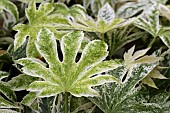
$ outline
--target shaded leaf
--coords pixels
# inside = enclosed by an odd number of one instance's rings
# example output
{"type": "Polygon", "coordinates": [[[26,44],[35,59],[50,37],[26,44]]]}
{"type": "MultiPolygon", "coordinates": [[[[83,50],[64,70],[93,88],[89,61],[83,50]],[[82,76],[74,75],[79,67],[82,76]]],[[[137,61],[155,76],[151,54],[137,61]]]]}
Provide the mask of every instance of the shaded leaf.
{"type": "MultiPolygon", "coordinates": [[[[0,108],[19,108],[20,107],[15,104],[11,102],[6,100],[0,96],[0,108]]],[[[0,109],[1,110],[3,109],[0,109]]]]}
{"type": "Polygon", "coordinates": [[[12,15],[13,15],[13,16],[15,19],[17,21],[19,17],[18,12],[18,10],[16,6],[14,5],[16,4],[14,4],[8,0],[1,0],[0,3],[0,9],[4,9],[12,15]]]}
{"type": "Polygon", "coordinates": [[[4,94],[7,98],[13,101],[17,100],[16,99],[16,96],[13,90],[3,82],[0,82],[0,92],[4,94]]]}
{"type": "Polygon", "coordinates": [[[5,78],[9,76],[9,73],[8,72],[0,71],[0,79],[1,81],[4,77],[5,78]]]}
{"type": "Polygon", "coordinates": [[[8,81],[7,84],[15,91],[26,90],[29,84],[36,80],[38,80],[38,78],[30,76],[23,74],[21,74],[17,76],[12,78],[12,80],[8,81]]]}

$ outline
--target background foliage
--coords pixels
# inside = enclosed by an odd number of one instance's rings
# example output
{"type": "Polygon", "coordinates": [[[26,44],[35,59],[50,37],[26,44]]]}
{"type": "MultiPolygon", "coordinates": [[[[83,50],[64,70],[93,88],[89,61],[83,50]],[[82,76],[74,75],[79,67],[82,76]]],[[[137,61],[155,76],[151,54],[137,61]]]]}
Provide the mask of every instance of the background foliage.
{"type": "Polygon", "coordinates": [[[66,112],[75,113],[138,113],[142,112],[151,113],[169,113],[170,111],[170,29],[170,8],[168,0],[57,0],[1,0],[0,3],[0,112],[21,113],[62,113],[66,112]],[[65,78],[61,78],[62,74],[65,78]]]}

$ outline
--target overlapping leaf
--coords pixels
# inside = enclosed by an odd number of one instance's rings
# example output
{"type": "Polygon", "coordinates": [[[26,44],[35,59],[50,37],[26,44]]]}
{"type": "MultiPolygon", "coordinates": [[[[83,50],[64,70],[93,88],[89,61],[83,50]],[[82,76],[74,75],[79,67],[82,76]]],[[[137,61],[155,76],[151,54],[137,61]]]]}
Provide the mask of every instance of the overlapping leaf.
{"type": "MultiPolygon", "coordinates": [[[[38,52],[37,51],[34,43],[36,39],[36,35],[37,35],[39,30],[44,27],[48,28],[58,35],[61,34],[57,32],[53,26],[53,22],[54,23],[59,20],[51,16],[48,16],[49,13],[53,11],[54,7],[49,3],[43,3],[40,5],[38,10],[36,9],[36,5],[33,0],[29,5],[27,9],[26,10],[26,15],[28,19],[29,23],[28,25],[23,24],[19,24],[14,27],[13,29],[19,32],[15,35],[14,46],[14,48],[15,50],[21,46],[26,40],[27,36],[29,36],[29,41],[27,45],[27,55],[29,56],[36,57],[38,56],[38,52]]],[[[65,22],[61,20],[60,23],[65,22]]]]}
{"type": "MultiPolygon", "coordinates": [[[[148,55],[144,56],[149,49],[150,48],[142,50],[141,50],[134,53],[134,50],[135,46],[132,47],[132,48],[128,50],[128,52],[124,54],[125,65],[126,65],[128,69],[131,69],[132,66],[137,64],[148,63],[153,63],[158,61],[162,58],[157,57],[153,55],[147,56],[148,55]]],[[[165,77],[164,77],[156,68],[152,70],[142,81],[143,83],[155,88],[157,88],[152,79],[152,78],[165,79],[167,78],[165,77]]]]}
{"type": "Polygon", "coordinates": [[[42,78],[45,81],[36,81],[30,84],[28,88],[29,91],[36,92],[38,91],[40,97],[48,97],[63,92],[69,92],[73,95],[78,97],[83,96],[96,96],[99,94],[95,90],[90,87],[103,84],[109,82],[119,82],[116,78],[110,75],[103,75],[99,73],[119,67],[120,65],[119,63],[113,60],[109,61],[103,61],[108,54],[107,50],[107,46],[104,42],[97,40],[89,42],[82,52],[80,60],[76,64],[75,59],[79,49],[80,49],[81,43],[83,39],[83,33],[78,31],[72,32],[62,38],[61,44],[61,48],[63,55],[63,61],[61,62],[58,57],[57,46],[54,35],[52,32],[47,29],[42,29],[39,33],[37,37],[36,43],[36,47],[39,52],[45,59],[49,66],[49,68],[42,62],[37,59],[33,58],[23,58],[16,61],[16,62],[24,66],[22,69],[24,73],[33,76],[42,78]]]}
{"type": "MultiPolygon", "coordinates": [[[[159,18],[161,10],[161,8],[164,6],[159,4],[154,3],[149,9],[144,12],[143,16],[138,19],[135,23],[136,26],[147,31],[148,32],[155,38],[160,37],[160,38],[165,45],[169,47],[170,47],[170,38],[168,37],[169,33],[169,32],[168,28],[164,27],[160,25],[159,18]]],[[[167,14],[168,16],[168,11],[167,14]]],[[[165,16],[165,13],[164,14],[165,16]]]]}
{"type": "Polygon", "coordinates": [[[122,28],[112,30],[106,33],[107,37],[106,43],[107,42],[109,46],[109,53],[110,57],[119,49],[124,46],[124,45],[140,38],[144,38],[143,37],[147,38],[148,36],[149,35],[145,32],[139,30],[135,27],[131,25],[127,26],[126,26],[122,28]]]}
{"type": "Polygon", "coordinates": [[[8,100],[4,98],[0,95],[0,111],[6,110],[7,111],[15,112],[15,113],[17,112],[9,109],[12,108],[18,108],[20,107],[16,104],[12,102],[15,102],[16,98],[16,96],[14,92],[6,83],[7,82],[3,82],[2,79],[5,78],[9,76],[9,73],[1,71],[0,72],[0,93],[2,93],[5,97],[9,99],[9,100],[8,100]],[[10,99],[12,101],[9,101],[10,99]]]}
{"type": "Polygon", "coordinates": [[[62,16],[68,19],[69,24],[66,26],[65,24],[62,28],[60,23],[60,26],[56,26],[57,29],[74,29],[93,32],[105,33],[110,30],[120,27],[125,26],[131,23],[136,19],[132,18],[134,19],[125,20],[120,18],[115,18],[115,13],[112,7],[107,3],[101,7],[101,8],[98,12],[97,18],[96,21],[88,15],[87,14],[87,13],[83,6],[77,5],[72,6],[69,10],[66,5],[60,3],[58,4],[54,4],[54,8],[55,8],[52,14],[62,16]]]}
{"type": "Polygon", "coordinates": [[[8,74],[10,73],[0,71],[0,92],[4,94],[7,98],[13,101],[14,101],[16,100],[16,96],[13,90],[11,90],[11,89],[5,82],[1,81],[2,79],[10,75],[8,74]]]}
{"type": "Polygon", "coordinates": [[[10,13],[12,16],[13,14],[13,16],[15,19],[17,21],[19,17],[17,7],[14,5],[16,4],[14,4],[8,0],[1,0],[0,3],[0,9],[3,9],[10,13]]]}
{"type": "Polygon", "coordinates": [[[123,83],[123,85],[117,85],[113,83],[111,84],[106,84],[99,87],[95,87],[95,90],[99,91],[100,97],[98,97],[90,98],[90,100],[96,104],[103,112],[108,113],[112,113],[116,112],[117,113],[121,113],[128,112],[127,109],[129,109],[129,113],[132,112],[137,112],[137,102],[140,106],[141,105],[140,101],[135,102],[135,101],[133,98],[135,97],[135,93],[138,88],[136,88],[136,85],[145,77],[155,68],[156,64],[152,63],[153,64],[139,64],[133,65],[133,66],[127,75],[126,74],[126,67],[122,67],[118,69],[111,71],[109,72],[116,76],[119,76],[123,83]]]}

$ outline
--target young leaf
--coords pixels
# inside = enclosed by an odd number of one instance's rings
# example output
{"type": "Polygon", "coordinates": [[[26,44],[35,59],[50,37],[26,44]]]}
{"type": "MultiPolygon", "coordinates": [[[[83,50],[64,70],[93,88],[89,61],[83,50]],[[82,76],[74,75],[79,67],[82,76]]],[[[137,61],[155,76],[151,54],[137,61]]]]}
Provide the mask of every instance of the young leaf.
{"type": "MultiPolygon", "coordinates": [[[[149,63],[153,63],[159,61],[160,59],[160,57],[156,57],[152,55],[148,56],[149,55],[145,55],[146,53],[149,49],[149,48],[142,50],[138,51],[134,53],[135,46],[132,47],[132,48],[128,50],[128,52],[124,54],[125,65],[126,65],[128,69],[131,69],[134,65],[139,64],[149,63]]],[[[162,79],[163,75],[162,77],[155,69],[149,73],[142,81],[142,83],[146,84],[152,87],[157,88],[154,82],[151,78],[152,77],[153,78],[156,77],[161,77],[162,79]],[[153,77],[151,76],[153,76],[155,77],[153,77]]]]}
{"type": "Polygon", "coordinates": [[[14,5],[16,4],[14,4],[8,0],[0,0],[0,9],[3,9],[10,13],[12,16],[13,14],[13,16],[15,19],[17,21],[19,17],[18,10],[16,6],[14,5]]]}
{"type": "Polygon", "coordinates": [[[124,55],[125,64],[129,70],[133,65],[137,64],[148,63],[153,63],[158,61],[161,59],[158,57],[156,57],[152,55],[148,56],[144,56],[149,49],[149,48],[142,50],[140,50],[134,53],[135,46],[134,46],[127,51],[129,52],[125,52],[124,55]]]}
{"type": "Polygon", "coordinates": [[[110,75],[101,75],[100,73],[119,67],[120,65],[118,62],[112,61],[103,62],[107,55],[108,55],[106,43],[98,40],[94,40],[87,44],[82,53],[80,60],[76,64],[75,59],[77,54],[84,36],[83,32],[78,31],[72,32],[64,36],[61,41],[61,48],[63,55],[63,61],[61,62],[58,57],[57,46],[54,35],[50,30],[46,29],[41,29],[37,37],[36,43],[36,47],[38,51],[45,59],[49,66],[49,68],[45,67],[45,65],[40,61],[36,59],[32,58],[23,58],[15,61],[23,66],[22,71],[27,75],[39,77],[43,79],[43,81],[35,81],[29,85],[28,90],[34,92],[39,92],[39,97],[47,97],[52,96],[58,94],[62,92],[69,92],[73,95],[77,97],[84,96],[96,96],[99,94],[95,90],[90,87],[97,86],[109,82],[120,82],[116,78],[110,75]],[[94,75],[99,74],[100,75],[94,75]]]}
{"type": "Polygon", "coordinates": [[[131,23],[133,23],[135,20],[135,18],[125,20],[120,18],[115,18],[115,14],[113,8],[107,3],[99,10],[98,14],[96,21],[88,15],[86,11],[83,6],[77,5],[72,6],[69,10],[66,5],[60,3],[54,5],[54,11],[51,13],[54,15],[59,15],[55,17],[57,18],[66,17],[69,24],[59,24],[61,26],[57,26],[58,24],[55,27],[57,29],[72,29],[85,31],[94,32],[106,33],[107,31],[120,27],[128,25],[131,23]]]}

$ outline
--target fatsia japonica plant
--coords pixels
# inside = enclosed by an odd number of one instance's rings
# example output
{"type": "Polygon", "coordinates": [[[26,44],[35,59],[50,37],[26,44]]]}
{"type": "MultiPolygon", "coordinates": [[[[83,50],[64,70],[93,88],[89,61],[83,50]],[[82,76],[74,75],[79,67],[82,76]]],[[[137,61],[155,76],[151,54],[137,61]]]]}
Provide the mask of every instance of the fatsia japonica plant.
{"type": "Polygon", "coordinates": [[[0,112],[21,113],[170,113],[170,33],[170,12],[168,0],[57,0],[0,0],[0,7],[0,40],[0,112]]]}

